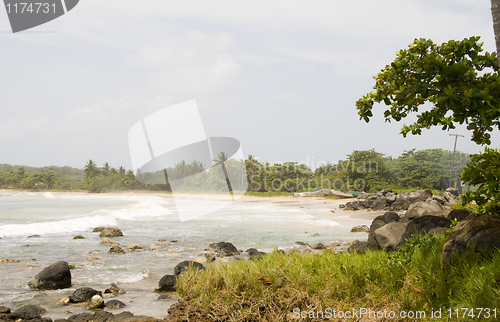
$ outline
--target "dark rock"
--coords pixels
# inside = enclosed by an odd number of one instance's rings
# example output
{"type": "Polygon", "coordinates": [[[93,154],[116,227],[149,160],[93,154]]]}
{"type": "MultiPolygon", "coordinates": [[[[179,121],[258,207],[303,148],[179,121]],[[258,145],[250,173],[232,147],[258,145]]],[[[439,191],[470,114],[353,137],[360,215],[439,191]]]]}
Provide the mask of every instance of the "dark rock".
{"type": "Polygon", "coordinates": [[[103,311],[98,311],[93,314],[92,322],[106,322],[113,317],[113,314],[109,312],[103,311]]]}
{"type": "Polygon", "coordinates": [[[177,276],[171,275],[165,275],[159,280],[158,287],[154,290],[157,291],[163,291],[170,292],[175,291],[176,277],[177,276]]]}
{"type": "Polygon", "coordinates": [[[46,313],[47,311],[46,309],[33,305],[25,305],[17,309],[12,313],[11,312],[11,317],[17,317],[14,319],[23,319],[27,320],[37,318],[46,313]]]}
{"type": "Polygon", "coordinates": [[[387,212],[380,216],[377,216],[372,222],[371,226],[370,227],[369,234],[367,242],[367,248],[371,250],[375,250],[380,248],[378,241],[375,238],[374,231],[392,222],[400,220],[400,218],[398,214],[394,212],[387,212]]]}
{"type": "Polygon", "coordinates": [[[380,197],[371,203],[370,208],[376,210],[381,210],[388,206],[387,199],[384,197],[380,197]]]}
{"type": "Polygon", "coordinates": [[[114,299],[105,303],[105,307],[107,307],[109,309],[118,309],[122,308],[126,306],[126,304],[118,300],[114,299]]]}
{"type": "Polygon", "coordinates": [[[396,196],[396,200],[391,206],[393,209],[398,211],[401,210],[407,210],[411,203],[409,195],[407,192],[402,192],[396,196]]]}
{"type": "Polygon", "coordinates": [[[66,320],[69,322],[86,322],[93,321],[93,317],[94,317],[92,313],[84,312],[85,313],[76,314],[71,316],[66,320]]]}
{"type": "Polygon", "coordinates": [[[245,251],[245,252],[249,254],[252,258],[255,257],[259,257],[265,255],[266,255],[266,253],[258,250],[254,248],[250,248],[245,251]]]}
{"type": "Polygon", "coordinates": [[[445,231],[450,227],[451,221],[445,218],[436,216],[423,216],[412,220],[409,222],[404,233],[401,237],[398,248],[409,238],[418,231],[421,235],[425,235],[429,233],[434,233],[438,232],[435,228],[444,228],[445,231]]]}
{"type": "Polygon", "coordinates": [[[33,279],[29,281],[28,286],[33,289],[44,290],[53,290],[58,289],[67,288],[71,287],[71,273],[67,262],[60,261],[50,265],[36,275],[33,279]]]}
{"type": "Polygon", "coordinates": [[[445,192],[451,193],[453,195],[457,197],[459,197],[459,193],[457,189],[450,187],[446,189],[445,192]]]}
{"type": "Polygon", "coordinates": [[[217,242],[219,243],[214,243],[209,245],[208,250],[213,251],[220,254],[221,257],[231,256],[240,254],[236,247],[231,243],[225,242],[217,242]]]}
{"type": "Polygon", "coordinates": [[[346,250],[350,253],[356,252],[363,253],[367,251],[367,242],[364,242],[358,241],[352,245],[346,250]]]}
{"type": "Polygon", "coordinates": [[[310,247],[313,249],[320,250],[326,249],[326,248],[322,243],[318,243],[310,247]]]}
{"type": "Polygon", "coordinates": [[[9,307],[4,306],[0,306],[0,313],[10,313],[11,311],[9,307]]]}
{"type": "Polygon", "coordinates": [[[455,254],[462,256],[468,256],[472,252],[486,254],[500,248],[500,216],[494,215],[485,215],[477,217],[472,214],[453,228],[450,235],[443,246],[442,257],[443,266],[447,269],[452,265],[453,258],[455,254]]]}
{"type": "Polygon", "coordinates": [[[387,251],[391,251],[396,250],[398,244],[400,240],[406,229],[406,224],[396,221],[394,221],[381,227],[373,231],[373,235],[379,246],[381,248],[387,251]]]}
{"type": "Polygon", "coordinates": [[[302,241],[298,241],[294,243],[297,245],[302,246],[311,246],[307,243],[301,242],[302,241]]]}
{"type": "Polygon", "coordinates": [[[108,320],[107,322],[117,322],[130,321],[134,318],[134,314],[128,311],[125,311],[115,315],[109,319],[108,320]]]}
{"type": "Polygon", "coordinates": [[[159,300],[167,300],[173,298],[169,295],[167,294],[163,294],[161,295],[156,299],[159,300]]]}
{"type": "Polygon", "coordinates": [[[104,227],[97,227],[93,229],[93,232],[101,232],[106,228],[104,227]]]}
{"type": "Polygon", "coordinates": [[[102,292],[96,290],[89,287],[82,287],[77,289],[69,295],[70,302],[73,303],[79,303],[88,301],[95,295],[100,295],[102,298],[102,292]]]}
{"type": "Polygon", "coordinates": [[[85,238],[81,235],[77,235],[72,238],[74,239],[83,239],[85,238]]]}
{"type": "Polygon", "coordinates": [[[27,236],[29,237],[27,238],[38,238],[41,236],[36,234],[34,235],[27,236]]]}
{"type": "Polygon", "coordinates": [[[99,236],[102,237],[114,237],[123,236],[123,235],[122,231],[118,228],[112,227],[107,227],[109,228],[105,228],[100,232],[99,236]]]}
{"type": "Polygon", "coordinates": [[[409,196],[411,204],[412,203],[413,203],[426,200],[433,195],[431,191],[427,189],[425,190],[421,190],[414,192],[410,192],[409,196]]]}
{"type": "Polygon", "coordinates": [[[360,225],[360,226],[353,227],[351,230],[351,232],[364,232],[366,233],[370,231],[370,228],[368,226],[364,225],[360,225]]]}
{"type": "Polygon", "coordinates": [[[472,214],[471,213],[471,212],[467,210],[463,209],[454,209],[448,214],[447,218],[450,220],[456,220],[459,222],[463,221],[465,219],[472,214]]]}
{"type": "Polygon", "coordinates": [[[121,254],[126,252],[119,246],[112,246],[108,252],[109,254],[114,253],[121,254]]]}
{"type": "Polygon", "coordinates": [[[118,246],[121,245],[117,242],[112,240],[113,239],[107,238],[103,238],[100,243],[101,245],[112,246],[118,246]]]}
{"type": "Polygon", "coordinates": [[[105,289],[104,293],[107,294],[111,294],[109,293],[116,294],[125,294],[125,291],[114,284],[110,284],[107,289],[105,289]]]}
{"type": "Polygon", "coordinates": [[[190,261],[184,261],[180,263],[174,268],[174,275],[177,276],[183,273],[187,272],[189,267],[193,267],[195,269],[199,270],[203,270],[206,268],[201,264],[196,262],[190,261]]]}

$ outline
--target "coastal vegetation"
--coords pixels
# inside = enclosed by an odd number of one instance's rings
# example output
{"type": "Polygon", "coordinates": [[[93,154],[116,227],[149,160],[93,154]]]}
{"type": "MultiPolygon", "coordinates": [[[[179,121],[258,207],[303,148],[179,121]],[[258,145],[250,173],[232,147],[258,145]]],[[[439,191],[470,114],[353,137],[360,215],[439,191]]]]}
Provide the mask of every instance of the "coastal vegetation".
{"type": "MultiPolygon", "coordinates": [[[[249,155],[246,160],[229,159],[227,155],[219,155],[213,167],[208,167],[195,160],[190,162],[182,161],[173,167],[156,173],[144,173],[137,171],[128,170],[121,166],[116,168],[105,162],[100,168],[92,159],[86,163],[83,170],[67,167],[54,167],[34,168],[22,166],[0,165],[0,186],[7,188],[62,191],[66,190],[96,192],[138,190],[171,192],[170,182],[176,181],[176,191],[191,192],[205,192],[216,193],[228,188],[229,177],[232,190],[238,191],[247,190],[247,194],[268,196],[300,191],[308,191],[325,188],[343,191],[355,190],[373,192],[386,188],[390,188],[397,192],[422,189],[443,190],[448,187],[453,153],[442,149],[434,149],[420,150],[412,149],[395,158],[373,150],[355,151],[336,163],[320,163],[314,171],[306,165],[295,162],[274,163],[260,162],[254,155],[249,155]],[[221,176],[214,169],[219,164],[225,166],[221,169],[225,175],[221,176]],[[247,174],[242,176],[238,172],[244,166],[247,174]]],[[[457,151],[454,157],[453,182],[461,190],[460,171],[469,161],[468,154],[457,151]]]]}
{"type": "MultiPolygon", "coordinates": [[[[469,321],[473,313],[477,320],[492,321],[499,316],[500,299],[497,278],[500,274],[500,254],[497,252],[485,258],[476,254],[474,258],[462,259],[449,272],[442,269],[441,250],[450,230],[444,234],[416,235],[396,252],[375,251],[363,254],[344,252],[335,254],[329,251],[318,254],[303,255],[299,253],[283,254],[277,251],[250,261],[238,261],[229,265],[214,265],[203,271],[192,271],[177,278],[176,288],[183,310],[170,312],[184,317],[189,314],[209,317],[213,320],[248,321],[269,321],[300,320],[298,314],[307,320],[314,320],[329,311],[358,312],[362,308],[377,312],[394,312],[396,318],[390,320],[469,321]],[[399,318],[405,312],[407,319],[399,318]],[[476,308],[484,308],[481,314],[476,308]],[[470,308],[465,313],[461,308],[470,308]],[[441,312],[440,319],[436,312],[441,312]]],[[[334,320],[343,320],[337,316],[334,320]]]]}

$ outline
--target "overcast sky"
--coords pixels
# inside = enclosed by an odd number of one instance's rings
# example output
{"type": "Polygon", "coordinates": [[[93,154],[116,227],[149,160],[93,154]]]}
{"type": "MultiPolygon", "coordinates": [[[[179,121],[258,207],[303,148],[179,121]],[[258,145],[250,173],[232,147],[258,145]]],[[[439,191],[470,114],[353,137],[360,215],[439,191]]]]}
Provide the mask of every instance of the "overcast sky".
{"type": "MultiPolygon", "coordinates": [[[[356,100],[373,89],[375,75],[395,58],[396,51],[407,46],[416,38],[429,38],[437,43],[479,35],[487,52],[495,51],[490,0],[402,0],[248,1],[82,0],[74,9],[58,19],[21,33],[12,34],[5,10],[0,7],[0,163],[21,164],[32,166],[65,165],[82,168],[89,158],[99,165],[107,161],[113,166],[131,168],[127,134],[132,125],[147,115],[174,104],[195,98],[208,136],[227,136],[240,140],[245,155],[251,154],[263,161],[308,161],[338,161],[354,150],[372,149],[397,158],[405,150],[435,148],[453,149],[454,139],[448,135],[453,132],[467,136],[458,140],[457,149],[471,154],[483,149],[474,145],[465,129],[445,132],[438,129],[425,131],[421,136],[403,138],[399,133],[402,123],[384,123],[382,106],[376,107],[374,119],[369,123],[359,120],[355,106],[356,100]]],[[[494,134],[493,147],[499,147],[500,135],[494,134]]]]}

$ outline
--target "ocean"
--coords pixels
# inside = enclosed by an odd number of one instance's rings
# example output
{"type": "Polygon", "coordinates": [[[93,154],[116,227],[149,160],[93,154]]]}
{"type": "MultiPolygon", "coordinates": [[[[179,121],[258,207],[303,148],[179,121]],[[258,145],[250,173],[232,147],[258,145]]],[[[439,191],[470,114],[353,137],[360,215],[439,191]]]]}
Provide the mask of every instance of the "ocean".
{"type": "MultiPolygon", "coordinates": [[[[176,213],[175,203],[171,196],[151,195],[140,195],[29,193],[10,193],[0,193],[0,259],[12,259],[20,262],[0,264],[0,304],[13,308],[25,304],[41,305],[49,311],[45,316],[53,318],[66,318],[70,315],[86,311],[85,305],[63,306],[57,302],[76,288],[86,286],[102,291],[112,282],[128,292],[116,298],[128,305],[123,310],[160,318],[166,317],[168,308],[176,299],[157,301],[158,294],[153,292],[159,279],[166,274],[172,274],[175,266],[183,260],[192,260],[212,243],[223,241],[232,243],[239,249],[255,248],[269,253],[277,248],[287,251],[294,247],[296,241],[329,245],[333,242],[343,242],[366,239],[366,233],[350,233],[351,228],[358,225],[369,225],[376,213],[366,216],[354,215],[350,212],[339,209],[337,205],[321,205],[317,203],[255,202],[235,202],[211,214],[181,223],[176,213]],[[72,288],[53,291],[32,291],[27,285],[28,281],[46,266],[61,260],[77,265],[72,271],[72,288]],[[99,226],[119,227],[125,236],[112,238],[126,250],[126,254],[108,254],[109,246],[100,245],[101,238],[91,230],[99,226]],[[145,250],[127,251],[126,247],[133,244],[144,246],[145,250]],[[161,250],[147,250],[153,246],[162,246],[161,250]],[[77,235],[82,235],[85,239],[72,239],[77,235]],[[159,242],[162,237],[167,242],[159,242]]],[[[219,201],[187,197],[189,208],[195,213],[204,209],[218,206],[219,201]]]]}

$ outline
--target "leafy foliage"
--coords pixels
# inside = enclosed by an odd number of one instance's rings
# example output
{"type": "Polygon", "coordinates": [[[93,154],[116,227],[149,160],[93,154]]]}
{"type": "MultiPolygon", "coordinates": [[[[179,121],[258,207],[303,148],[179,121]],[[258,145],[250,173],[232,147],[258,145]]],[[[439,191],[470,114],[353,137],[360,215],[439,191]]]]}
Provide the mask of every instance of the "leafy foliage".
{"type": "Polygon", "coordinates": [[[479,187],[476,191],[467,193],[463,198],[463,205],[475,201],[478,207],[478,212],[486,214],[492,214],[500,212],[500,151],[497,149],[493,149],[485,148],[484,153],[471,155],[471,161],[461,174],[462,180],[467,181],[474,185],[479,185],[479,187]]]}
{"type": "Polygon", "coordinates": [[[500,78],[498,74],[499,64],[495,54],[486,53],[482,54],[482,43],[477,42],[481,37],[473,37],[460,41],[451,40],[439,46],[427,39],[415,39],[408,49],[399,51],[395,60],[376,76],[375,90],[358,100],[356,104],[359,116],[367,122],[373,115],[372,110],[375,102],[383,102],[390,107],[383,113],[386,121],[400,121],[412,113],[418,113],[420,104],[431,102],[434,106],[428,111],[424,111],[417,115],[417,121],[411,125],[404,125],[401,132],[405,137],[408,133],[421,134],[422,129],[441,125],[443,130],[455,128],[455,123],[468,124],[467,128],[473,132],[473,141],[479,144],[490,144],[490,133],[494,127],[500,130],[500,78]],[[490,68],[493,73],[481,72],[486,68],[490,68]]]}

